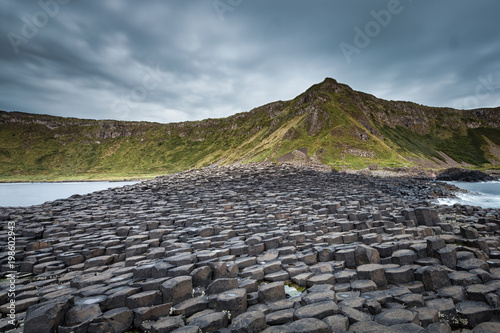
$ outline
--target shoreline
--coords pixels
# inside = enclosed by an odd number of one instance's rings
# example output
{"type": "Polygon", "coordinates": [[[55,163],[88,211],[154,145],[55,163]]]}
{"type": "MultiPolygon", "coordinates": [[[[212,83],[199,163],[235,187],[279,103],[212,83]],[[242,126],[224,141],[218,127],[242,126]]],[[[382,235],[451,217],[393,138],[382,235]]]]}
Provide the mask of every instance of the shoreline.
{"type": "MultiPolygon", "coordinates": [[[[431,200],[432,204],[449,206],[453,204],[440,203],[438,199],[451,199],[458,198],[460,193],[473,194],[474,192],[457,186],[452,183],[455,181],[434,181],[428,177],[426,173],[422,171],[416,172],[381,170],[359,169],[348,169],[340,171],[332,170],[322,165],[300,165],[293,163],[281,163],[285,166],[295,167],[308,169],[309,168],[319,172],[328,173],[333,172],[348,175],[353,175],[385,180],[392,181],[405,180],[421,182],[425,183],[440,189],[431,200]]],[[[56,180],[34,181],[0,181],[0,184],[35,184],[86,183],[109,183],[134,182],[140,183],[171,176],[180,175],[192,171],[214,168],[219,168],[219,166],[211,166],[206,168],[192,169],[171,174],[161,175],[153,175],[140,178],[110,179],[96,180],[98,179],[74,180],[56,180]]],[[[222,168],[257,165],[261,166],[270,165],[278,168],[279,166],[272,163],[256,163],[254,164],[237,164],[226,166],[222,166],[222,168]]],[[[477,184],[493,182],[500,180],[492,181],[465,182],[463,183],[477,184]]],[[[56,200],[64,200],[70,197],[68,197],[56,200]]],[[[30,207],[28,206],[17,206],[20,207],[30,207]]],[[[1,208],[10,206],[2,206],[1,208]]]]}
{"type": "MultiPolygon", "coordinates": [[[[206,168],[210,168],[210,166],[205,167],[195,168],[169,173],[159,173],[136,175],[102,175],[103,178],[94,178],[102,176],[98,174],[82,176],[82,179],[78,179],[79,175],[65,176],[41,176],[48,179],[38,180],[36,175],[27,175],[13,180],[0,178],[0,183],[50,183],[73,182],[110,182],[133,181],[144,181],[168,175],[181,173],[193,170],[200,170],[206,168]]],[[[426,180],[431,180],[430,174],[445,170],[446,168],[437,169],[416,167],[399,167],[395,168],[385,167],[371,169],[367,167],[358,169],[343,168],[336,171],[351,174],[357,174],[385,178],[400,178],[398,177],[426,180]]],[[[283,165],[292,165],[300,167],[312,168],[316,170],[322,170],[327,172],[334,170],[332,166],[324,164],[308,163],[284,162],[283,165]]],[[[500,180],[500,170],[473,168],[463,170],[472,170],[481,171],[500,180]]],[[[248,163],[244,164],[236,163],[227,166],[227,167],[243,165],[263,165],[270,164],[279,165],[271,162],[256,162],[254,163],[248,163]]],[[[16,177],[14,176],[5,176],[8,177],[16,177]]]]}
{"type": "Polygon", "coordinates": [[[138,179],[132,178],[134,179],[125,179],[115,180],[117,179],[109,180],[105,180],[107,179],[101,180],[65,180],[43,181],[0,181],[0,184],[33,184],[54,183],[86,183],[107,182],[111,183],[116,182],[131,182],[135,181],[140,182],[153,179],[155,178],[136,178],[138,179]]]}
{"type": "Polygon", "coordinates": [[[83,182],[81,183],[89,182],[87,183],[96,182],[117,182],[140,181],[138,182],[154,179],[158,177],[165,176],[163,175],[152,175],[150,176],[138,177],[126,178],[128,177],[122,178],[114,178],[92,179],[78,179],[56,180],[0,180],[0,184],[8,184],[17,183],[21,184],[26,183],[72,183],[83,182]]]}

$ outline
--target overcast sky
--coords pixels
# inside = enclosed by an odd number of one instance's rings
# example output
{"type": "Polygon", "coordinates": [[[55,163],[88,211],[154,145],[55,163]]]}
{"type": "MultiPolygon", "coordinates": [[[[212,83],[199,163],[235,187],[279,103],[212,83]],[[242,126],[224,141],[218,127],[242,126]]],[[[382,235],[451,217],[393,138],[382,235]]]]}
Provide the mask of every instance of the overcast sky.
{"type": "Polygon", "coordinates": [[[500,106],[500,1],[494,0],[369,0],[175,0],[153,1],[111,0],[102,1],[54,0],[29,1],[0,0],[0,109],[83,118],[173,122],[223,117],[274,101],[292,99],[312,85],[328,77],[384,99],[413,101],[424,105],[469,108],[500,106]]]}

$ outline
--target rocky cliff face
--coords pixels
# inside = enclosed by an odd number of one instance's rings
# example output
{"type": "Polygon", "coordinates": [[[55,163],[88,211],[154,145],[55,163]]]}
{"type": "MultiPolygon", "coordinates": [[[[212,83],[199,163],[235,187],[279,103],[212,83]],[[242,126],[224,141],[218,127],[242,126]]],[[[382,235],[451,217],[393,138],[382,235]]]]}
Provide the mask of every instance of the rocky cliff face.
{"type": "Polygon", "coordinates": [[[439,167],[455,163],[482,166],[500,164],[500,108],[468,110],[428,107],[409,102],[388,101],[354,90],[329,78],[289,101],[277,101],[225,118],[167,124],[105,120],[87,120],[12,112],[0,112],[0,175],[45,173],[116,172],[170,172],[217,163],[277,161],[296,156],[300,161],[319,162],[336,166],[361,167],[375,163],[388,166],[421,165],[439,167]]]}

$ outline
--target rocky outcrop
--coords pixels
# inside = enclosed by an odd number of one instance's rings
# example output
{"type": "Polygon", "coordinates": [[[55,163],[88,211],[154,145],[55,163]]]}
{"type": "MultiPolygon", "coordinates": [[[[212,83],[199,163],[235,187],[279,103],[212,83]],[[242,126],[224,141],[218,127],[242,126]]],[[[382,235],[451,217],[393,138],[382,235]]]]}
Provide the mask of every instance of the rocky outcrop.
{"type": "Polygon", "coordinates": [[[472,182],[493,181],[497,179],[483,172],[477,170],[473,170],[457,168],[450,168],[443,171],[437,175],[437,180],[446,181],[453,181],[472,182]]]}
{"type": "Polygon", "coordinates": [[[222,161],[226,164],[245,162],[277,161],[279,157],[304,147],[321,162],[352,167],[377,163],[389,165],[418,165],[424,167],[439,160],[446,166],[486,166],[500,163],[499,151],[500,123],[499,109],[458,110],[423,106],[410,102],[388,101],[357,91],[328,77],[291,101],[278,101],[224,118],[166,124],[107,120],[89,120],[12,112],[0,112],[0,163],[0,174],[5,176],[40,174],[91,174],[105,170],[110,174],[122,173],[125,168],[131,174],[171,172],[205,166],[222,161]]]}

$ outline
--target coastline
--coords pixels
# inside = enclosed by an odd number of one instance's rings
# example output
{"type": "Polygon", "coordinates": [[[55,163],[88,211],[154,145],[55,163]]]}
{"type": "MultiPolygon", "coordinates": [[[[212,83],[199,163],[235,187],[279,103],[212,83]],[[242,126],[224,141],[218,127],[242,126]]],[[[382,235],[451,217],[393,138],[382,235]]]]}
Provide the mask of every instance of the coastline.
{"type": "Polygon", "coordinates": [[[142,181],[149,180],[166,175],[164,174],[150,174],[152,175],[128,176],[105,176],[102,178],[95,178],[99,176],[92,176],[86,177],[79,179],[74,179],[76,178],[71,176],[65,177],[56,177],[39,179],[38,176],[33,176],[33,178],[26,179],[26,177],[21,178],[9,179],[0,179],[0,184],[23,183],[61,183],[84,182],[113,182],[136,181],[142,181]]]}
{"type": "Polygon", "coordinates": [[[467,182],[459,182],[455,181],[445,182],[448,184],[457,187],[457,191],[455,192],[453,197],[443,198],[439,198],[436,202],[441,205],[452,205],[456,204],[478,206],[485,208],[493,208],[500,209],[500,180],[495,180],[493,181],[467,182]]]}
{"type": "MultiPolygon", "coordinates": [[[[23,175],[19,176],[13,175],[0,175],[0,183],[49,183],[72,182],[102,182],[141,181],[148,180],[163,176],[179,173],[186,172],[194,169],[187,169],[185,170],[160,173],[118,174],[87,174],[83,175],[79,174],[71,175],[23,175]]],[[[351,174],[358,174],[383,178],[410,178],[422,180],[431,180],[430,173],[438,173],[446,169],[446,167],[437,169],[433,168],[411,167],[397,167],[393,168],[389,167],[374,168],[367,167],[363,168],[342,168],[337,171],[351,174]]],[[[293,161],[283,163],[297,166],[313,168],[317,170],[323,170],[327,171],[331,170],[334,166],[318,163],[304,163],[293,161]]],[[[485,173],[500,180],[500,170],[477,168],[467,168],[466,170],[471,170],[480,171],[485,173]]],[[[255,163],[245,163],[244,165],[265,165],[271,162],[257,162],[255,163]]],[[[229,167],[243,165],[238,162],[227,166],[229,167]]],[[[196,169],[202,169],[205,167],[201,167],[196,169]]]]}

